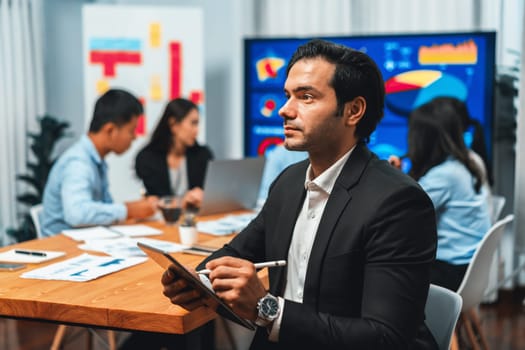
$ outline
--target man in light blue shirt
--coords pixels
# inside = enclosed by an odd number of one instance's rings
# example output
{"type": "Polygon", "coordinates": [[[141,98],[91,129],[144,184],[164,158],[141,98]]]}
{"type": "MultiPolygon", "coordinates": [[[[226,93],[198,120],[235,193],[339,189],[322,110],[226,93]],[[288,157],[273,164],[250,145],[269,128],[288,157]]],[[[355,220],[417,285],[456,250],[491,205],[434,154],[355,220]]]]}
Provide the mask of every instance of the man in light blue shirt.
{"type": "Polygon", "coordinates": [[[114,203],[110,194],[107,173],[107,165],[103,158],[111,152],[122,154],[128,149],[135,138],[135,130],[138,118],[143,112],[142,106],[136,97],[123,90],[109,90],[97,100],[88,134],[83,136],[57,160],[50,172],[46,185],[43,198],[43,211],[40,216],[43,236],[48,236],[56,234],[68,228],[91,225],[105,225],[127,219],[145,218],[153,215],[156,209],[156,197],[151,197],[131,202],[121,203],[114,203]]]}

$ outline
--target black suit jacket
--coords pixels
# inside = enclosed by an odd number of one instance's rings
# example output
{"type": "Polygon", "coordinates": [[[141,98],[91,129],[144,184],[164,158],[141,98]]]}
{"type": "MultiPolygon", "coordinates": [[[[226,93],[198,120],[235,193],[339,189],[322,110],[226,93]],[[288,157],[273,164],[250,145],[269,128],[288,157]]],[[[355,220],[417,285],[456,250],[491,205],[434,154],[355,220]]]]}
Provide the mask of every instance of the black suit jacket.
{"type": "MultiPolygon", "coordinates": [[[[143,181],[147,194],[159,196],[172,195],[173,193],[171,188],[169,171],[166,158],[167,152],[158,152],[146,146],[137,154],[135,162],[135,168],[137,176],[143,181]]],[[[196,187],[203,188],[208,162],[214,157],[211,151],[207,146],[195,145],[187,149],[186,154],[188,181],[189,189],[196,187]]]]}
{"type": "MultiPolygon", "coordinates": [[[[266,329],[258,329],[251,349],[361,349],[365,350],[394,349],[438,349],[434,339],[424,324],[424,309],[429,287],[429,268],[435,257],[437,235],[433,205],[424,191],[409,177],[372,154],[364,144],[357,144],[336,181],[323,213],[308,263],[302,304],[286,300],[282,317],[278,343],[269,342],[266,329]]],[[[285,169],[272,185],[266,203],[258,216],[227,245],[205,260],[225,255],[241,257],[254,262],[269,260],[286,259],[295,223],[305,197],[304,180],[308,164],[307,160],[285,169]]],[[[269,269],[270,292],[282,297],[286,281],[286,267],[269,269]]]]}

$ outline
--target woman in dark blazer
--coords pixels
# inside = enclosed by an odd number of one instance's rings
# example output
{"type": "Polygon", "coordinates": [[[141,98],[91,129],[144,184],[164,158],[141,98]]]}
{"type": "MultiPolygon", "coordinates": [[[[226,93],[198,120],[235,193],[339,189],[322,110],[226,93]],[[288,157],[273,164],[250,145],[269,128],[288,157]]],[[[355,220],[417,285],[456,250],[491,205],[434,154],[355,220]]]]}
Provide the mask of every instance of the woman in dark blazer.
{"type": "Polygon", "coordinates": [[[150,142],[137,154],[135,164],[136,175],[143,181],[147,195],[163,196],[168,195],[179,195],[184,197],[186,203],[199,207],[203,196],[203,185],[208,161],[213,159],[213,154],[207,146],[199,145],[196,140],[198,135],[199,119],[198,106],[188,100],[181,98],[177,98],[168,103],[162,116],[152,135],[150,142]]]}

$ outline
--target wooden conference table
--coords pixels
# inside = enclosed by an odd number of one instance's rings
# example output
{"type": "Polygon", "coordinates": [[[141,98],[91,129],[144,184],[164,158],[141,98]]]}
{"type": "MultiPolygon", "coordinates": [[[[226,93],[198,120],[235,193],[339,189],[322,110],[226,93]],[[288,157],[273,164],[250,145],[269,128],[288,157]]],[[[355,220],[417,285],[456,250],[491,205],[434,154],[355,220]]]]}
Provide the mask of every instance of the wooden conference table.
{"type": "MultiPolygon", "coordinates": [[[[12,248],[64,251],[66,255],[48,262],[37,264],[28,264],[25,269],[9,272],[0,272],[0,317],[8,317],[48,321],[85,326],[125,330],[135,330],[166,333],[186,334],[215,318],[216,314],[206,307],[201,307],[191,312],[171,303],[162,293],[161,277],[163,269],[150,259],[144,263],[86,282],[75,282],[51,280],[25,279],[19,277],[22,273],[80,255],[86,252],[77,247],[79,243],[63,235],[58,235],[52,237],[29,241],[1,248],[1,252],[12,248]]],[[[162,230],[164,235],[150,237],[157,239],[179,242],[177,226],[167,227],[161,222],[151,222],[146,224],[162,230]]],[[[219,248],[231,239],[233,235],[219,237],[199,233],[199,243],[219,248]]],[[[205,257],[181,253],[173,253],[182,263],[194,267],[205,257]]],[[[209,219],[215,219],[221,216],[210,216],[209,219]]]]}

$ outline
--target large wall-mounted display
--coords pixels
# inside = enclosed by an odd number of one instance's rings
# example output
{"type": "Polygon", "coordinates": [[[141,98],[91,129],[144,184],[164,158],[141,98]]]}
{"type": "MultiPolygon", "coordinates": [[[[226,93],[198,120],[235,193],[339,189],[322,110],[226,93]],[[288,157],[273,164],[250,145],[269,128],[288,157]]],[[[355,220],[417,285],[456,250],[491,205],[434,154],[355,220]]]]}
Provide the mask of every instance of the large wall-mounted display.
{"type": "MultiPolygon", "coordinates": [[[[452,96],[465,101],[472,117],[480,121],[483,126],[488,146],[487,155],[491,156],[493,107],[493,90],[495,59],[495,32],[477,32],[475,33],[458,33],[394,35],[347,37],[329,37],[324,39],[339,43],[367,53],[375,60],[381,70],[385,83],[386,94],[385,115],[375,132],[371,136],[369,147],[383,159],[393,154],[405,155],[407,147],[407,118],[410,111],[437,96],[452,96]]],[[[308,41],[310,38],[260,38],[245,40],[245,156],[262,155],[269,148],[283,141],[282,119],[278,114],[279,108],[285,103],[285,98],[283,90],[288,60],[298,46],[308,41]]],[[[466,135],[467,142],[470,135],[466,135]]]]}

